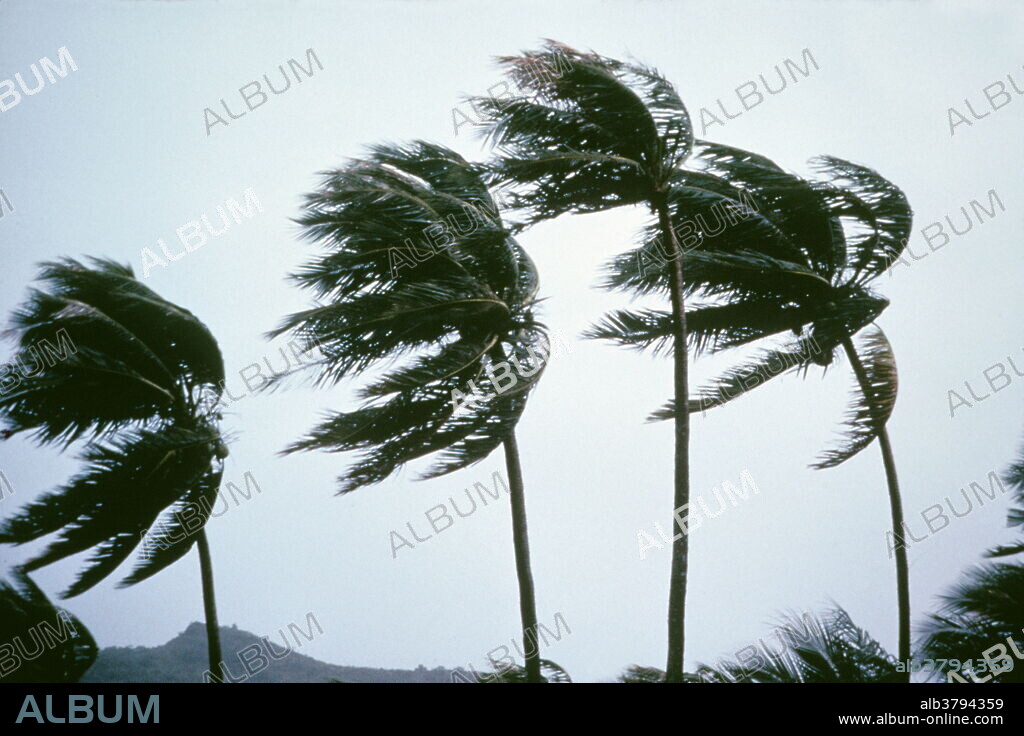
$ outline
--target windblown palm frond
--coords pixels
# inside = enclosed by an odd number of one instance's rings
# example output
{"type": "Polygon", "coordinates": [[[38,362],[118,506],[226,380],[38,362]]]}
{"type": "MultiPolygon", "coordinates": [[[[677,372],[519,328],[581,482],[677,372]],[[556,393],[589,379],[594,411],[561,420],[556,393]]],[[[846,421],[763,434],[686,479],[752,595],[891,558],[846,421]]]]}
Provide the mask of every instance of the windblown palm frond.
{"type": "Polygon", "coordinates": [[[811,160],[812,166],[827,179],[824,184],[817,184],[827,196],[832,215],[842,218],[847,233],[845,263],[847,270],[846,280],[853,284],[866,284],[889,268],[900,256],[908,243],[912,230],[912,211],[905,195],[900,189],[871,169],[832,156],[822,156],[811,160]]]}
{"type": "Polygon", "coordinates": [[[628,63],[595,54],[582,52],[550,40],[541,49],[498,59],[520,93],[508,97],[474,99],[474,107],[483,114],[482,132],[499,154],[495,172],[501,181],[514,186],[512,205],[526,213],[527,224],[569,213],[594,212],[629,204],[646,204],[690,153],[694,140],[689,115],[674,87],[656,71],[637,63],[628,63]]]}
{"type": "Polygon", "coordinates": [[[697,677],[706,682],[807,683],[895,682],[900,679],[896,660],[865,631],[855,625],[845,610],[837,608],[820,617],[787,615],[775,630],[781,647],[777,652],[763,644],[757,651],[761,664],[748,666],[741,662],[725,661],[714,667],[704,665],[699,667],[697,677]]]}
{"type": "Polygon", "coordinates": [[[673,337],[676,327],[672,313],[662,310],[645,310],[617,310],[610,313],[601,321],[585,332],[582,336],[588,339],[604,339],[609,340],[621,346],[644,350],[649,350],[658,355],[674,342],[673,337]]]}
{"type": "MultiPolygon", "coordinates": [[[[29,571],[91,549],[89,562],[64,597],[84,592],[106,577],[135,550],[164,509],[215,498],[214,467],[226,452],[216,425],[224,375],[223,360],[212,334],[193,314],[162,298],[136,280],[131,269],[108,260],[92,259],[90,266],[68,259],[42,265],[41,285],[14,314],[6,334],[17,342],[15,361],[23,366],[29,357],[36,358],[32,370],[23,370],[17,384],[0,394],[0,415],[12,433],[28,431],[41,443],[89,440],[81,455],[86,468],[63,487],[45,494],[0,523],[0,543],[23,544],[60,531],[58,539],[25,566],[29,571]],[[51,349],[54,340],[63,347],[58,352],[51,349]]],[[[194,542],[195,523],[172,552],[144,559],[126,584],[148,577],[184,554],[194,542]]],[[[194,516],[203,524],[212,503],[194,516]]]]}
{"type": "MultiPolygon", "coordinates": [[[[521,416],[527,396],[541,374],[549,350],[544,327],[534,318],[538,281],[535,266],[504,226],[481,170],[449,149],[423,141],[403,146],[379,146],[343,168],[323,174],[322,188],[308,196],[300,222],[309,238],[325,247],[326,253],[313,259],[293,278],[322,300],[312,308],[289,316],[273,334],[289,333],[320,349],[323,358],[300,368],[316,385],[330,385],[373,368],[381,372],[363,385],[358,395],[366,402],[357,410],[329,413],[321,423],[285,450],[361,451],[359,459],[339,481],[341,493],[379,482],[412,460],[437,453],[437,461],[424,478],[451,472],[484,459],[504,440],[521,416]]],[[[270,385],[281,384],[290,374],[274,375],[270,385]]]]}
{"type": "Polygon", "coordinates": [[[78,619],[66,611],[54,606],[27,574],[16,572],[12,576],[14,582],[0,581],[0,642],[11,649],[4,658],[4,666],[0,668],[0,683],[44,683],[77,682],[93,664],[98,654],[98,649],[92,635],[78,619]],[[17,661],[12,669],[11,663],[17,661]]]}
{"type": "MultiPolygon", "coordinates": [[[[477,673],[476,680],[477,684],[524,684],[529,682],[525,668],[518,665],[510,665],[493,672],[477,673]]],[[[555,684],[572,683],[572,679],[566,670],[552,660],[540,659],[541,671],[545,682],[555,684]]]]}
{"type": "MultiPolygon", "coordinates": [[[[1016,505],[1009,509],[1007,522],[1010,527],[1014,527],[1020,530],[1024,530],[1024,453],[1022,453],[1003,474],[1003,479],[1014,491],[1014,501],[1016,505]]],[[[1024,538],[1018,542],[999,546],[989,551],[988,555],[992,557],[1004,557],[1024,553],[1024,538]]]]}
{"type": "Polygon", "coordinates": [[[863,365],[865,383],[871,388],[868,396],[859,381],[851,394],[851,404],[847,414],[845,425],[847,430],[841,441],[835,448],[826,450],[819,462],[812,466],[817,469],[835,467],[855,455],[867,446],[877,437],[880,427],[884,427],[892,413],[896,401],[898,378],[895,359],[888,341],[880,328],[875,327],[860,337],[860,345],[857,351],[863,365]]]}
{"type": "Polygon", "coordinates": [[[90,268],[70,258],[43,264],[40,275],[42,289],[33,289],[25,303],[13,313],[7,335],[17,342],[17,352],[11,362],[22,366],[18,384],[0,394],[0,408],[11,432],[33,430],[41,441],[67,443],[91,433],[97,435],[129,425],[165,421],[196,402],[199,388],[217,389],[224,381],[223,362],[211,333],[190,313],[165,300],[136,280],[130,268],[105,259],[92,259],[90,268]]]}
{"type": "Polygon", "coordinates": [[[942,597],[944,604],[939,612],[928,617],[921,643],[922,657],[946,663],[933,672],[933,676],[945,679],[954,671],[965,680],[1024,683],[1024,661],[1018,653],[1024,652],[1024,563],[989,563],[969,569],[951,591],[942,597]],[[1007,655],[1013,668],[1007,668],[1007,659],[999,656],[1000,648],[1007,655]]]}
{"type": "Polygon", "coordinates": [[[638,665],[631,665],[621,674],[617,677],[617,682],[624,684],[659,684],[665,682],[665,671],[655,667],[638,665]]]}

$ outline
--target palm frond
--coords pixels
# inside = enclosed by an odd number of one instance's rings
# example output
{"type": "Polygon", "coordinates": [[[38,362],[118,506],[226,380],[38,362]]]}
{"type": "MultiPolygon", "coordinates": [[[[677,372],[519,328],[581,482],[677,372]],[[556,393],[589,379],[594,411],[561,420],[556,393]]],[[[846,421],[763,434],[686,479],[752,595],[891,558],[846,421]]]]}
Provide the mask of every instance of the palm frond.
{"type": "MultiPolygon", "coordinates": [[[[688,412],[693,413],[720,406],[738,397],[776,377],[792,371],[805,372],[813,363],[821,363],[828,345],[821,345],[811,334],[801,336],[784,349],[761,350],[755,357],[729,369],[709,384],[698,391],[689,401],[688,412]]],[[[649,421],[669,420],[675,417],[675,403],[671,401],[649,417],[649,421]]]]}
{"type": "Polygon", "coordinates": [[[851,395],[851,402],[845,418],[845,431],[841,440],[836,446],[825,451],[819,460],[812,467],[819,469],[835,467],[857,454],[871,443],[886,424],[894,409],[898,388],[898,375],[895,359],[890,345],[881,329],[876,327],[860,335],[855,348],[862,362],[868,386],[867,392],[862,389],[859,382],[851,395]]]}
{"type": "MultiPolygon", "coordinates": [[[[1013,641],[1014,652],[1024,651],[1024,565],[1017,563],[990,563],[969,569],[952,589],[942,596],[942,606],[938,612],[929,616],[921,637],[921,656],[945,661],[945,665],[933,672],[933,676],[945,678],[951,668],[966,679],[991,677],[993,682],[1024,682],[1024,667],[1017,660],[1011,670],[994,673],[984,657],[985,652],[1000,644],[1005,648],[1013,641]],[[949,664],[954,661],[959,667],[949,664]]],[[[993,661],[1003,665],[996,656],[993,661]]]]}
{"type": "Polygon", "coordinates": [[[155,520],[142,541],[143,553],[130,574],[118,586],[127,587],[153,576],[181,558],[190,550],[208,521],[217,500],[223,471],[210,469],[189,487],[182,496],[165,510],[161,517],[155,520]]]}
{"type": "MultiPolygon", "coordinates": [[[[481,684],[524,684],[528,682],[526,669],[518,665],[510,665],[492,672],[484,672],[476,673],[476,683],[481,684]]],[[[554,684],[561,684],[572,683],[572,679],[567,671],[555,662],[542,658],[540,662],[541,674],[544,682],[554,684]]]]}
{"type": "MultiPolygon", "coordinates": [[[[1008,512],[1007,522],[1009,527],[1024,528],[1024,454],[1020,454],[1003,474],[1003,481],[1009,485],[1014,491],[1014,500],[1015,506],[1011,506],[1008,512]]],[[[989,557],[1003,557],[1024,553],[1024,539],[1017,543],[998,546],[987,553],[989,557]]]]}
{"type": "Polygon", "coordinates": [[[847,238],[848,262],[853,271],[848,280],[854,283],[863,283],[881,274],[899,258],[912,233],[913,212],[905,195],[899,188],[872,169],[830,156],[821,156],[812,160],[812,164],[819,173],[825,175],[832,199],[830,205],[835,214],[857,221],[862,227],[862,234],[847,238]]]}
{"type": "Polygon", "coordinates": [[[550,40],[541,49],[498,59],[521,93],[506,98],[475,98],[474,107],[484,115],[480,129],[499,154],[494,167],[498,178],[512,187],[511,205],[525,213],[528,224],[569,212],[584,213],[647,201],[688,155],[693,144],[692,128],[687,110],[671,84],[657,71],[636,63],[626,63],[592,53],[584,53],[550,40]]]}
{"type": "Polygon", "coordinates": [[[109,575],[140,543],[143,533],[166,507],[188,496],[193,487],[208,470],[219,434],[210,426],[192,430],[167,425],[157,430],[142,430],[124,434],[110,444],[90,444],[84,452],[85,470],[60,489],[46,494],[0,523],[0,543],[24,544],[59,530],[59,537],[41,553],[24,564],[24,570],[31,571],[94,547],[86,566],[63,597],[71,597],[84,592],[109,575]]]}
{"type": "Polygon", "coordinates": [[[91,268],[70,258],[43,264],[39,280],[44,288],[31,290],[27,301],[13,314],[6,335],[18,341],[15,361],[23,368],[17,384],[0,395],[0,413],[11,432],[34,431],[39,441],[68,443],[90,434],[99,435],[185,411],[202,391],[217,396],[224,381],[223,362],[215,341],[205,326],[190,313],[156,295],[134,278],[130,268],[104,259],[93,259],[91,268]]]}
{"type": "Polygon", "coordinates": [[[700,665],[697,675],[703,680],[713,682],[806,683],[897,682],[900,677],[895,658],[864,630],[856,626],[845,609],[836,608],[818,617],[805,615],[802,620],[794,613],[785,615],[775,631],[780,647],[777,652],[764,644],[758,651],[761,664],[749,667],[738,661],[724,661],[715,666],[700,665]]]}

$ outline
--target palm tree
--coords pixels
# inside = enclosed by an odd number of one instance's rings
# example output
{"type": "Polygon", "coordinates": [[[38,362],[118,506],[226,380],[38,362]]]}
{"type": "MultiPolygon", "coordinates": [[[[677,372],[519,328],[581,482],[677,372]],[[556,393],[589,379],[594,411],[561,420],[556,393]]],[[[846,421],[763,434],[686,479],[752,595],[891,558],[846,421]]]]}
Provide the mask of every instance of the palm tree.
{"type": "MultiPolygon", "coordinates": [[[[309,348],[318,347],[322,357],[290,372],[313,371],[317,385],[332,384],[407,357],[402,367],[381,371],[358,392],[365,403],[357,410],[333,413],[285,452],[319,449],[333,452],[362,450],[361,458],[339,479],[341,494],[382,481],[409,461],[439,452],[437,462],[420,478],[433,478],[473,465],[503,445],[509,484],[515,555],[527,672],[530,682],[542,682],[534,588],[530,564],[522,469],[514,430],[543,367],[548,344],[545,331],[533,314],[538,285],[536,267],[504,226],[481,170],[447,148],[415,141],[407,146],[382,145],[371,149],[367,157],[325,174],[320,189],[307,197],[300,223],[308,237],[327,249],[292,278],[317,296],[316,306],[286,318],[274,335],[292,333],[309,348]]],[[[290,374],[276,375],[270,385],[277,385],[290,374]]]]}
{"type": "Polygon", "coordinates": [[[784,616],[775,633],[782,646],[778,652],[764,644],[760,649],[761,665],[747,667],[743,662],[725,661],[715,666],[700,666],[697,675],[704,682],[807,683],[901,682],[904,674],[898,671],[897,662],[883,647],[864,630],[854,624],[848,613],[841,608],[835,608],[818,617],[804,616],[803,621],[794,614],[784,616]]]}
{"type": "Polygon", "coordinates": [[[42,683],[77,682],[95,662],[98,652],[94,639],[81,621],[63,609],[55,607],[29,577],[21,571],[14,571],[12,583],[0,580],[0,640],[10,647],[15,657],[5,656],[5,662],[18,661],[13,670],[0,666],[0,683],[42,683]],[[32,655],[24,656],[26,649],[32,649],[32,655]]]}
{"type": "Polygon", "coordinates": [[[0,524],[0,543],[23,544],[59,531],[59,538],[22,567],[28,572],[86,550],[93,550],[83,570],[62,597],[77,596],[110,575],[144,539],[144,553],[122,585],[138,583],[164,569],[198,543],[211,672],[220,678],[220,651],[210,558],[204,528],[218,493],[226,448],[217,424],[220,418],[217,406],[224,381],[223,359],[213,335],[193,314],[157,295],[135,278],[131,268],[105,259],[91,259],[91,265],[67,259],[41,264],[40,289],[32,289],[26,302],[13,314],[7,336],[17,341],[15,361],[23,367],[19,385],[0,395],[0,413],[11,435],[28,430],[39,444],[61,444],[66,448],[77,440],[88,440],[82,454],[86,467],[62,487],[43,495],[0,524]],[[61,351],[53,351],[51,339],[58,339],[61,351]]]}
{"type": "MultiPolygon", "coordinates": [[[[568,213],[590,213],[622,206],[645,206],[655,218],[660,253],[665,258],[672,312],[671,333],[676,336],[674,356],[674,395],[684,401],[688,394],[687,331],[683,251],[676,234],[670,200],[673,175],[690,153],[694,137],[688,113],[672,85],[654,70],[590,53],[584,53],[550,40],[541,49],[498,60],[522,93],[502,98],[480,98],[473,102],[483,117],[482,129],[499,154],[494,167],[499,178],[513,190],[512,205],[526,213],[526,225],[568,213]]],[[[682,681],[685,640],[684,632],[688,546],[685,534],[673,543],[668,610],[668,681],[682,681]]],[[[687,506],[689,498],[689,417],[684,412],[675,418],[674,509],[687,506]]]]}
{"type": "MultiPolygon", "coordinates": [[[[791,333],[788,343],[762,350],[754,359],[733,367],[688,401],[689,414],[719,406],[787,371],[806,372],[812,365],[830,366],[839,348],[848,356],[857,382],[841,442],[825,452],[813,468],[831,468],[854,456],[877,438],[882,452],[892,518],[897,583],[899,660],[910,658],[910,618],[908,568],[901,501],[894,459],[886,428],[896,398],[897,370],[891,347],[877,325],[853,339],[888,306],[888,300],[874,292],[870,284],[898,258],[911,232],[912,213],[903,192],[873,170],[836,158],[822,156],[813,162],[824,179],[810,182],[786,172],[764,156],[699,140],[692,160],[700,169],[677,171],[668,197],[677,222],[689,223],[691,240],[700,245],[684,252],[686,295],[702,297],[687,313],[690,345],[698,353],[712,353],[791,333]]],[[[609,315],[586,335],[637,348],[660,350],[675,340],[673,315],[659,310],[619,310],[609,315]]],[[[654,293],[671,288],[671,272],[658,265],[658,233],[652,228],[644,245],[613,260],[607,267],[606,287],[639,293],[654,293]]],[[[675,400],[651,416],[654,420],[678,418],[675,400]]]]}

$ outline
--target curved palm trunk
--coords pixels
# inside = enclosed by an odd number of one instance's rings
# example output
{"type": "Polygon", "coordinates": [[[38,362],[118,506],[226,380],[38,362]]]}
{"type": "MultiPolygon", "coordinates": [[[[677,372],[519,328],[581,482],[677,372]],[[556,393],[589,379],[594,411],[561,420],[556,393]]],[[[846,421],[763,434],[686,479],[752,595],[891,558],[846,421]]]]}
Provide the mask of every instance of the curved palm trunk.
{"type": "Polygon", "coordinates": [[[201,578],[208,646],[209,671],[211,675],[211,682],[223,682],[222,659],[218,624],[214,594],[214,588],[211,558],[205,529],[201,529],[197,536],[197,545],[200,561],[201,578]]]}
{"type": "MultiPolygon", "coordinates": [[[[660,229],[669,246],[670,264],[671,302],[677,328],[674,343],[674,396],[676,409],[675,426],[673,527],[679,526],[677,510],[689,507],[689,410],[687,332],[683,283],[682,252],[673,229],[666,196],[662,192],[653,203],[658,216],[660,229]]],[[[666,682],[682,682],[684,670],[686,589],[688,562],[688,534],[686,529],[679,529],[678,538],[673,533],[668,612],[668,649],[666,671],[666,682]]]]}
{"type": "MultiPolygon", "coordinates": [[[[882,425],[878,430],[878,439],[881,450],[887,482],[894,538],[894,553],[896,569],[898,613],[898,660],[904,664],[909,661],[911,656],[910,637],[910,615],[909,570],[905,539],[903,533],[905,526],[899,487],[894,458],[886,427],[882,425]]],[[[861,389],[872,403],[874,399],[866,372],[851,340],[848,336],[843,342],[844,349],[851,363],[861,389]]],[[[909,682],[909,668],[904,680],[909,682]]]]}
{"type": "Polygon", "coordinates": [[[530,562],[526,513],[523,481],[519,453],[514,430],[504,439],[504,448],[509,485],[514,549],[520,599],[520,610],[527,682],[532,683],[544,682],[541,672],[535,594],[530,562]]]}

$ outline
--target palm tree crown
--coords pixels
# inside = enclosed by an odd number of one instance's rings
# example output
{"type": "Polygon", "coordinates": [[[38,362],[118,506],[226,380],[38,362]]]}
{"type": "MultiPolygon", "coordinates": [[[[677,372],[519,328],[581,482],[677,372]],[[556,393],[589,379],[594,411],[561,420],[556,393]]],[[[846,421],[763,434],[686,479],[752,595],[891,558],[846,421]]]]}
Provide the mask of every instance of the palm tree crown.
{"type": "MultiPolygon", "coordinates": [[[[712,353],[787,333],[792,337],[786,344],[761,351],[754,359],[734,367],[690,399],[689,412],[700,411],[725,403],[789,370],[805,371],[813,365],[829,366],[846,338],[873,322],[889,304],[869,284],[899,256],[911,228],[911,212],[900,190],[872,170],[829,156],[815,161],[825,180],[807,181],[785,172],[767,158],[725,146],[698,141],[694,160],[702,165],[701,171],[679,171],[669,194],[677,222],[690,223],[688,231],[703,247],[684,252],[687,294],[702,299],[686,315],[692,349],[712,353]]],[[[875,392],[874,401],[867,401],[862,391],[855,392],[846,442],[823,456],[816,467],[834,467],[868,445],[893,409],[896,385],[895,362],[882,332],[874,329],[864,340],[860,352],[875,392]]],[[[671,314],[657,310],[617,310],[592,329],[587,335],[642,349],[662,350],[672,340],[671,314]]],[[[644,245],[614,259],[606,268],[605,286],[643,294],[662,292],[668,289],[668,271],[658,266],[657,233],[652,228],[644,245]]],[[[652,416],[662,420],[674,416],[674,401],[652,416]]]]}
{"type": "Polygon", "coordinates": [[[183,556],[196,540],[197,525],[205,524],[216,497],[225,449],[217,425],[217,405],[224,378],[223,360],[213,336],[193,314],[167,301],[136,280],[130,267],[97,258],[88,265],[66,259],[42,265],[41,284],[14,314],[7,335],[17,341],[15,361],[24,367],[20,383],[0,396],[0,413],[12,433],[28,431],[40,442],[69,444],[82,438],[90,441],[82,453],[87,467],[61,488],[44,494],[0,524],[0,542],[22,544],[60,530],[57,540],[23,566],[27,572],[91,548],[93,553],[65,597],[81,594],[110,574],[148,534],[147,550],[123,584],[132,584],[149,577],[183,556]],[[69,341],[60,359],[44,358],[38,347],[62,331],[69,341]],[[194,515],[185,530],[179,512],[188,507],[194,515]]]}
{"type": "Polygon", "coordinates": [[[478,98],[473,101],[485,117],[481,128],[498,153],[497,172],[504,183],[516,185],[511,200],[514,206],[525,211],[530,223],[569,213],[594,212],[629,204],[646,204],[664,190],[674,171],[686,160],[694,140],[689,115],[674,87],[655,70],[636,63],[627,63],[592,53],[584,53],[550,40],[542,49],[498,59],[522,93],[502,98],[478,98]]]}
{"type": "MultiPolygon", "coordinates": [[[[365,404],[354,411],[334,413],[287,450],[364,451],[360,459],[339,479],[341,493],[383,480],[407,462],[432,453],[441,454],[423,478],[449,473],[486,458],[511,432],[524,409],[527,395],[538,379],[547,349],[545,330],[533,315],[538,285],[536,267],[503,225],[481,170],[448,149],[421,141],[405,146],[378,146],[365,158],[323,175],[322,188],[308,196],[300,222],[309,238],[325,246],[327,253],[312,259],[293,279],[321,299],[313,308],[289,316],[273,335],[289,332],[322,352],[322,358],[303,367],[314,371],[317,384],[330,384],[374,368],[380,371],[358,391],[365,404]],[[516,380],[509,386],[502,363],[512,363],[516,380]],[[404,358],[399,368],[387,365],[404,358]]],[[[290,374],[278,374],[273,383],[282,382],[290,374]]]]}

